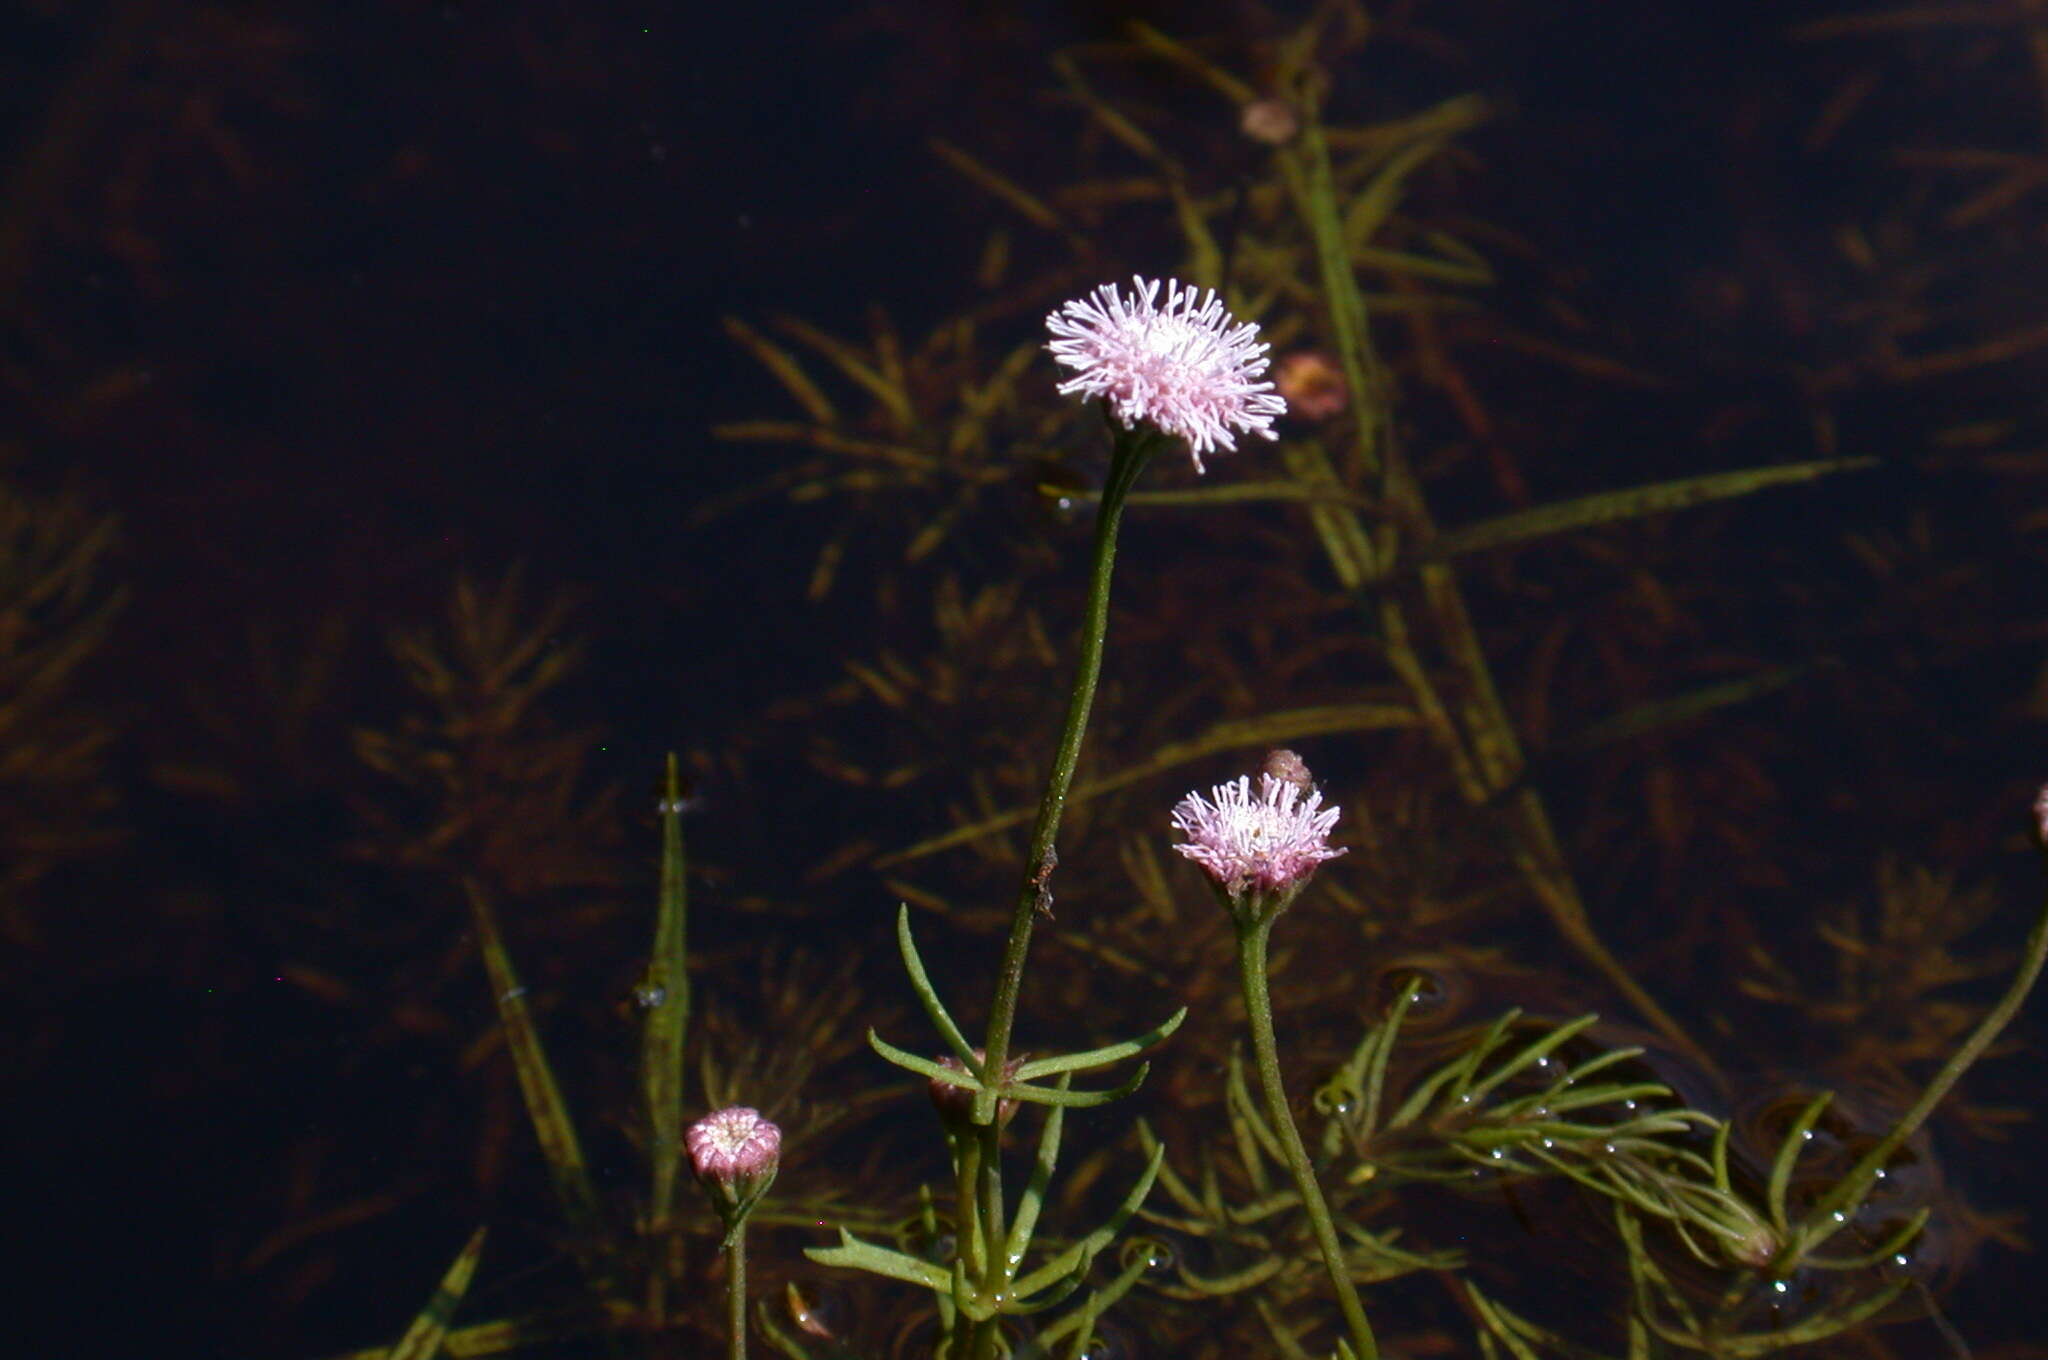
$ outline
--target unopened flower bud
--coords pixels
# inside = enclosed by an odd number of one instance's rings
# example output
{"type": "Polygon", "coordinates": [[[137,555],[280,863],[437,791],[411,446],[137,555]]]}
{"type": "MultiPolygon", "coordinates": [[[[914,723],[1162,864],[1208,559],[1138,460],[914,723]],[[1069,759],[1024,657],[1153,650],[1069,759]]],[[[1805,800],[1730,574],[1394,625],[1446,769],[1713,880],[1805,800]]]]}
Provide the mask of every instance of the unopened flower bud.
{"type": "Polygon", "coordinates": [[[685,1137],[694,1172],[730,1232],[745,1218],[773,1181],[778,1170],[781,1141],[780,1129],[751,1108],[734,1106],[719,1110],[692,1124],[685,1137]]]}
{"type": "Polygon", "coordinates": [[[1293,140],[1300,130],[1300,114],[1290,101],[1280,98],[1265,98],[1243,105],[1240,117],[1240,130],[1249,138],[1270,145],[1279,146],[1293,140]]]}
{"type": "Polygon", "coordinates": [[[2033,806],[2036,822],[2037,833],[2045,848],[2048,848],[2048,785],[2044,785],[2035,799],[2033,806]]]}
{"type": "Polygon", "coordinates": [[[1267,753],[1262,768],[1262,774],[1294,787],[1304,796],[1312,792],[1314,788],[1312,774],[1299,753],[1283,748],[1275,748],[1267,753]]]}
{"type": "MultiPolygon", "coordinates": [[[[963,1131],[973,1126],[972,1115],[976,1094],[973,1090],[934,1078],[928,1082],[928,1093],[943,1122],[953,1131],[963,1131]]],[[[1005,1127],[1016,1113],[1020,1102],[1014,1098],[1002,1098],[997,1101],[997,1127],[1005,1127]]],[[[1019,1054],[1006,1061],[1002,1075],[1004,1081],[1012,1080],[1026,1059],[1026,1055],[1019,1054]]],[[[969,1069],[954,1056],[944,1056],[937,1060],[940,1067],[969,1076],[969,1069]]],[[[977,1062],[985,1062],[985,1051],[978,1047],[973,1050],[977,1062]]]]}
{"type": "Polygon", "coordinates": [[[1279,361],[1275,375],[1276,387],[1295,417],[1312,422],[1322,422],[1343,411],[1348,403],[1349,391],[1343,371],[1332,357],[1320,350],[1302,350],[1289,353],[1279,361]]]}
{"type": "Polygon", "coordinates": [[[1748,1226],[1746,1230],[1734,1236],[1722,1238],[1723,1249],[1733,1262],[1751,1269],[1763,1269],[1774,1260],[1782,1246],[1779,1237],[1768,1224],[1758,1221],[1748,1226]]]}

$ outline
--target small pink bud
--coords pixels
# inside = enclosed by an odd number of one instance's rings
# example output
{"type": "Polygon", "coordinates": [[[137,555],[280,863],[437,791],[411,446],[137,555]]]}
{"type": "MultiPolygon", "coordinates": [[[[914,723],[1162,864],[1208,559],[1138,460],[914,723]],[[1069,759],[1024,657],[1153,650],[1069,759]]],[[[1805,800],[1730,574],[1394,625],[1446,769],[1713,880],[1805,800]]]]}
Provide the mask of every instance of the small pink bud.
{"type": "Polygon", "coordinates": [[[1313,778],[1305,762],[1297,752],[1283,748],[1277,748],[1267,752],[1261,773],[1293,786],[1304,796],[1314,791],[1313,778]]]}
{"type": "Polygon", "coordinates": [[[2045,847],[2048,847],[2048,785],[2044,785],[2035,799],[2033,806],[2036,822],[2037,832],[2045,847]]]}
{"type": "MultiPolygon", "coordinates": [[[[948,1127],[963,1128],[971,1125],[975,1093],[971,1090],[933,1078],[928,1084],[929,1097],[948,1127]]],[[[999,1128],[1007,1125],[1015,1114],[1020,1102],[1013,1098],[1002,1098],[997,1102],[997,1124],[999,1128]]],[[[1003,1072],[1003,1081],[1012,1080],[1028,1056],[1019,1054],[1006,1061],[1003,1072]]],[[[949,1055],[937,1059],[938,1066],[966,1075],[969,1070],[958,1059],[949,1055]]],[[[985,1061],[985,1051],[978,1047],[973,1050],[978,1062],[985,1061]]]]}
{"type": "Polygon", "coordinates": [[[695,1175],[730,1228],[745,1216],[771,1184],[779,1168],[781,1130],[751,1108],[734,1106],[718,1110],[694,1123],[686,1132],[686,1142],[695,1175]]]}
{"type": "Polygon", "coordinates": [[[779,1128],[750,1107],[728,1107],[698,1120],[687,1132],[686,1140],[698,1178],[730,1183],[741,1176],[755,1176],[772,1171],[778,1166],[781,1137],[779,1128]]]}
{"type": "Polygon", "coordinates": [[[1278,362],[1275,380],[1279,393],[1296,417],[1311,422],[1321,422],[1341,412],[1348,405],[1349,391],[1344,374],[1333,358],[1318,349],[1291,352],[1278,362]]]}
{"type": "Polygon", "coordinates": [[[1249,138],[1270,145],[1282,145],[1292,140],[1300,131],[1300,114],[1292,103],[1282,98],[1264,98],[1244,105],[1240,115],[1240,130],[1249,138]]]}

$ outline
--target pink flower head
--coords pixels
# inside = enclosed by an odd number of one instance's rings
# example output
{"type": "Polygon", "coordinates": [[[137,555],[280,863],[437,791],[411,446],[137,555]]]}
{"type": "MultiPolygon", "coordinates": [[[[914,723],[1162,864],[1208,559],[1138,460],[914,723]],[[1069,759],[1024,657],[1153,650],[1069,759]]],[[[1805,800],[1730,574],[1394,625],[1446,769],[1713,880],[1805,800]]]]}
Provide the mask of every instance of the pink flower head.
{"type": "Polygon", "coordinates": [[[2033,805],[2038,833],[2045,847],[2048,847],[2048,785],[2044,785],[2038,793],[2033,805]]]}
{"type": "Polygon", "coordinates": [[[1208,798],[1192,791],[1173,809],[1172,824],[1189,839],[1173,848],[1202,867],[1235,904],[1248,891],[1285,894],[1299,887],[1321,862],[1345,853],[1326,842],[1341,810],[1321,807],[1321,793],[1270,773],[1260,775],[1257,796],[1253,795],[1249,776],[1216,786],[1208,798]]]}
{"type": "Polygon", "coordinates": [[[780,1129],[751,1108],[733,1106],[711,1113],[690,1126],[685,1136],[696,1177],[708,1184],[729,1187],[742,1180],[755,1180],[772,1175],[779,1164],[781,1137],[780,1129]]]}
{"type": "Polygon", "coordinates": [[[1047,346],[1057,362],[1076,370],[1057,390],[1103,399],[1126,429],[1144,422],[1187,440],[1197,473],[1203,471],[1202,455],[1217,448],[1235,450],[1237,431],[1275,438],[1270,426],[1287,407],[1270,382],[1255,381],[1269,366],[1255,323],[1236,323],[1213,290],[1205,294],[1168,279],[1164,304],[1158,303],[1161,283],[1136,277],[1134,293],[1126,299],[1115,284],[1100,285],[1090,297],[1068,302],[1046,319],[1053,339],[1047,346]]]}

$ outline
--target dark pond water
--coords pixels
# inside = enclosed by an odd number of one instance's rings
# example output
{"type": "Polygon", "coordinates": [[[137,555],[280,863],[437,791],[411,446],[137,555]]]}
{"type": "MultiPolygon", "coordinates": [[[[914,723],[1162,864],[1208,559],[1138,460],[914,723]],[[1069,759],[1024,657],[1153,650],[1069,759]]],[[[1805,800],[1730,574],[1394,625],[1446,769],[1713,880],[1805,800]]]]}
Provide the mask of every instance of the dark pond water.
{"type": "MultiPolygon", "coordinates": [[[[1267,743],[1217,727],[1314,710],[1292,741],[1351,817],[1278,965],[1299,1107],[1410,967],[1427,973],[1448,1036],[1513,1004],[1550,1020],[1599,1009],[1603,1045],[1646,1043],[1648,1070],[1764,1148],[1788,1092],[1840,1088],[1846,1147],[1895,1116],[2001,990],[2043,889],[2023,810],[2048,768],[2048,334],[2041,330],[2047,93],[2014,5],[1873,20],[1854,5],[1408,3],[1354,8],[1244,5],[215,4],[41,0],[0,16],[0,858],[7,938],[5,1095],[27,1335],[42,1353],[314,1356],[393,1342],[472,1227],[494,1225],[465,1324],[564,1303],[580,1288],[479,965],[463,879],[491,894],[582,1131],[605,1215],[630,1225],[642,1198],[633,995],[653,921],[661,762],[676,751],[687,779],[696,1006],[688,1097],[785,1098],[790,1215],[860,1194],[896,1213],[944,1166],[924,1105],[861,1047],[865,1026],[932,1047],[893,957],[892,911],[910,901],[940,986],[979,1024],[1023,844],[1014,827],[927,855],[896,852],[1033,799],[1062,709],[1089,530],[1085,494],[1104,466],[1100,426],[1054,398],[1038,318],[1100,280],[1220,268],[1286,355],[1337,345],[1279,149],[1243,134],[1237,100],[1133,37],[1147,24],[1265,96],[1311,53],[1352,195],[1394,146],[1418,156],[1359,264],[1399,448],[1444,529],[1618,487],[1825,459],[1872,461],[1792,486],[1459,559],[1461,603],[1528,760],[1475,793],[1424,732],[1329,718],[1335,706],[1403,703],[1378,595],[1346,595],[1331,528],[1295,498],[1133,508],[1086,786],[1025,1002],[1026,1046],[1101,1043],[1192,1005],[1143,1102],[1194,1176],[1238,1022],[1226,930],[1164,840],[1172,800],[1254,765],[1267,743]],[[1539,796],[1596,930],[1675,1019],[1665,1033],[1561,938],[1512,860],[1520,791],[1539,796]]],[[[1913,1143],[1915,1195],[1933,1211],[1911,1292],[1841,1355],[2044,1354],[2025,1282],[2042,1199],[2038,1006],[1913,1143]]],[[[1602,1217],[1571,1195],[1497,1190],[1407,1200],[1419,1245],[1470,1250],[1480,1286],[1609,1348],[1621,1289],[1602,1217]]],[[[1174,454],[1143,490],[1271,485],[1314,443],[1373,532],[1428,533],[1355,463],[1357,403],[1193,477],[1174,454]]],[[[805,1227],[766,1234],[763,1297],[796,1280],[867,1354],[916,1353],[916,1301],[804,1272],[805,1227]]],[[[1446,1276],[1391,1285],[1374,1306],[1395,1354],[1477,1353],[1446,1276]]],[[[1097,1211],[1138,1158],[1128,1111],[1091,1127],[1072,1211],[1097,1211]]],[[[1180,1354],[1193,1313],[1142,1293],[1099,1354],[1180,1354]]],[[[1448,632],[1417,641],[1455,713],[1484,701],[1448,632]]],[[[1403,576],[1385,594],[1441,626],[1444,602],[1403,576]]],[[[711,1346],[714,1310],[647,1353],[711,1346]]],[[[1234,1258],[1183,1233],[1204,1270],[1234,1258]]]]}

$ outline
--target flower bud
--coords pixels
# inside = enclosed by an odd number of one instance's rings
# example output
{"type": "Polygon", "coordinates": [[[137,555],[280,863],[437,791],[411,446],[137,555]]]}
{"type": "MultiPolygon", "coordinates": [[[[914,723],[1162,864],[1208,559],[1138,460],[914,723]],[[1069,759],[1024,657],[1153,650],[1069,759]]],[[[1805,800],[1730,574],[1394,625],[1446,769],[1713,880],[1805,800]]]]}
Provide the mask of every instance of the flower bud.
{"type": "Polygon", "coordinates": [[[1290,353],[1280,360],[1274,376],[1277,388],[1293,416],[1311,422],[1323,422],[1344,410],[1348,403],[1349,390],[1344,373],[1333,358],[1320,350],[1303,350],[1290,353]]]}
{"type": "Polygon", "coordinates": [[[751,1108],[734,1106],[718,1110],[692,1124],[685,1137],[695,1176],[706,1191],[730,1233],[739,1225],[772,1183],[779,1168],[781,1130],[751,1108]]]}
{"type": "MultiPolygon", "coordinates": [[[[928,1082],[928,1095],[949,1130],[961,1132],[972,1127],[972,1113],[975,1100],[975,1091],[934,1078],[928,1082]]],[[[997,1104],[997,1127],[1006,1127],[1016,1112],[1020,1102],[1013,1098],[1001,1098],[997,1104]]],[[[1002,1081],[1012,1080],[1027,1057],[1020,1054],[1006,1061],[1002,1075],[1002,1081]]],[[[937,1058],[938,1066],[969,1076],[968,1067],[951,1055],[937,1058]]],[[[985,1062],[985,1051],[978,1047],[973,1050],[977,1062],[985,1062]]]]}
{"type": "Polygon", "coordinates": [[[1275,748],[1267,753],[1262,768],[1262,774],[1294,787],[1305,797],[1314,791],[1313,778],[1303,758],[1296,752],[1283,748],[1275,748]]]}
{"type": "Polygon", "coordinates": [[[1300,132],[1300,113],[1290,101],[1276,97],[1256,100],[1244,105],[1240,114],[1240,131],[1249,138],[1273,146],[1283,145],[1292,140],[1300,132]]]}

